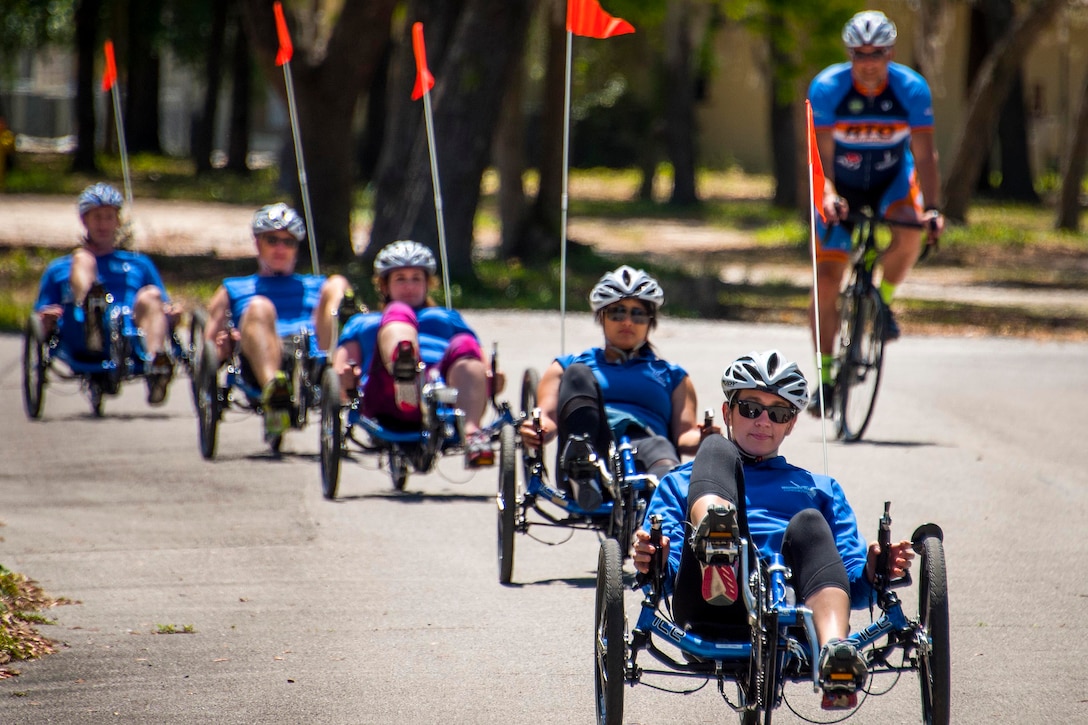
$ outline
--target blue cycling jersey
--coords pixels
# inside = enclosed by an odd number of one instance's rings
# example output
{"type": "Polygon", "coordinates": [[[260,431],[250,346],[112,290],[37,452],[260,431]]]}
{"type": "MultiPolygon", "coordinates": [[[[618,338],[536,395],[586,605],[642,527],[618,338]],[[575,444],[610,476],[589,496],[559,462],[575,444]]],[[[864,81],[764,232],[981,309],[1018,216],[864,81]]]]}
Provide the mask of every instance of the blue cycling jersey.
{"type": "MultiPolygon", "coordinates": [[[[867,546],[858,529],[855,515],[839,483],[830,477],[817,475],[788,463],[784,457],[779,456],[757,463],[744,465],[745,508],[751,539],[765,559],[781,551],[782,539],[790,519],[801,510],[812,508],[818,509],[828,523],[835,538],[836,546],[844,562],[851,589],[851,603],[854,608],[863,608],[870,604],[873,588],[864,575],[867,557],[867,546]]],[[[670,541],[666,580],[671,588],[679,569],[681,553],[690,533],[690,526],[686,525],[687,499],[693,463],[688,462],[675,468],[663,478],[655,490],[647,511],[646,522],[656,513],[662,516],[662,532],[670,541]]]]}
{"type": "MultiPolygon", "coordinates": [[[[418,325],[418,337],[421,360],[429,365],[437,364],[445,353],[450,340],[456,335],[462,333],[470,335],[478,340],[478,336],[468,325],[457,310],[434,306],[415,309],[418,325]]],[[[363,359],[359,361],[364,374],[369,370],[374,352],[377,346],[377,336],[382,316],[381,311],[363,314],[356,314],[343,326],[338,344],[353,342],[359,344],[363,359]]]]}
{"type": "Polygon", "coordinates": [[[853,82],[850,62],[830,66],[815,77],[809,86],[809,96],[812,106],[814,126],[818,130],[831,130],[835,143],[833,174],[836,187],[848,187],[856,189],[879,189],[890,185],[897,176],[909,176],[914,167],[910,146],[911,133],[917,131],[931,131],[934,123],[930,88],[922,76],[906,66],[889,62],[887,84],[874,95],[863,93],[853,82]]]}
{"type": "MultiPolygon", "coordinates": [[[[129,316],[134,305],[137,292],[145,286],[153,286],[160,290],[164,302],[170,301],[157,268],[152,261],[144,255],[126,250],[114,250],[113,252],[96,257],[98,280],[114,298],[114,302],[129,316]]],[[[39,310],[49,305],[66,305],[73,301],[69,282],[72,257],[68,255],[50,262],[42,277],[34,309],[39,310]]]]}
{"type": "Polygon", "coordinates": [[[243,277],[229,278],[222,280],[230,301],[230,313],[236,325],[255,296],[264,296],[275,306],[277,319],[276,327],[279,337],[287,337],[304,332],[314,333],[313,314],[319,300],[321,288],[325,280],[324,276],[294,274],[290,275],[261,275],[256,274],[243,277]]]}
{"type": "Polygon", "coordinates": [[[560,357],[556,360],[564,370],[574,363],[585,363],[593,372],[601,391],[610,428],[619,436],[628,424],[646,429],[671,441],[670,427],[673,413],[672,394],[687,376],[686,371],[676,364],[660,359],[649,349],[633,359],[621,362],[608,362],[603,348],[591,348],[579,354],[560,357]]]}

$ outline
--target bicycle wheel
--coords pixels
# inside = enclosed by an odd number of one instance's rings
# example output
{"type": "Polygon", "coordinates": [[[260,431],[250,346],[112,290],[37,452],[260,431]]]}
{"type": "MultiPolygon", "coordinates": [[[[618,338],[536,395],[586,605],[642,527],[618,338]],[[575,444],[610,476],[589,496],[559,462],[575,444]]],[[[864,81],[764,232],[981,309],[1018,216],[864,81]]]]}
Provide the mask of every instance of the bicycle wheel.
{"type": "Polygon", "coordinates": [[[497,504],[498,562],[500,583],[509,584],[512,580],[514,553],[514,540],[517,508],[516,487],[516,432],[513,424],[505,424],[500,429],[499,474],[497,504]]]}
{"type": "Polygon", "coordinates": [[[524,371],[521,390],[521,412],[526,415],[530,414],[537,404],[537,391],[539,383],[539,374],[534,368],[528,368],[524,371]]]}
{"type": "Polygon", "coordinates": [[[201,453],[204,459],[210,460],[215,457],[217,441],[217,430],[220,417],[218,379],[218,360],[215,346],[205,345],[203,349],[201,358],[197,367],[197,396],[196,400],[199,424],[199,441],[201,453]]]}
{"type": "Polygon", "coordinates": [[[600,549],[596,587],[595,620],[595,684],[597,725],[621,725],[623,712],[624,662],[625,653],[622,566],[622,555],[619,543],[613,539],[603,539],[600,549]]]}
{"type": "Polygon", "coordinates": [[[43,408],[46,371],[46,342],[40,319],[33,312],[28,318],[24,332],[23,377],[23,391],[24,407],[27,417],[31,419],[39,419],[43,408]]]}
{"type": "Polygon", "coordinates": [[[845,441],[859,441],[869,424],[875,404],[882,372],[883,348],[880,311],[882,303],[876,290],[868,286],[863,286],[855,279],[843,294],[840,333],[839,365],[836,380],[836,398],[838,418],[838,435],[845,441]]]}
{"type": "Polygon", "coordinates": [[[947,594],[947,583],[943,542],[935,536],[928,536],[915,545],[921,556],[919,591],[919,622],[929,636],[930,646],[928,653],[922,653],[919,663],[923,722],[929,725],[947,725],[950,720],[950,667],[949,608],[947,594]]]}
{"type": "Polygon", "coordinates": [[[389,450],[389,464],[391,481],[396,491],[404,491],[408,477],[409,462],[406,453],[400,449],[394,444],[389,450]]]}
{"type": "Polygon", "coordinates": [[[204,358],[206,319],[206,314],[201,308],[193,311],[190,322],[187,354],[190,377],[190,386],[194,406],[199,416],[199,386],[198,371],[201,363],[204,358]]]}
{"type": "Polygon", "coordinates": [[[322,395],[320,425],[320,462],[323,493],[325,498],[332,500],[336,498],[340,473],[343,438],[343,426],[341,418],[341,407],[339,397],[339,383],[337,374],[332,367],[326,367],[321,378],[322,395]]]}

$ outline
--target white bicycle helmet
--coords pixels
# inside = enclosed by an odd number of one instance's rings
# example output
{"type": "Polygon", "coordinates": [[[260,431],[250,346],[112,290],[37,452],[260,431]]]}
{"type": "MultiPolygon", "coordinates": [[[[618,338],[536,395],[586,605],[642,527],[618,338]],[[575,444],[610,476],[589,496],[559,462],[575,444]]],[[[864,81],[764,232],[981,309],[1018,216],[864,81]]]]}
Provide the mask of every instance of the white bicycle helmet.
{"type": "Polygon", "coordinates": [[[894,45],[897,38],[897,30],[895,24],[880,11],[863,11],[854,15],[845,25],[842,34],[843,41],[847,48],[853,49],[865,46],[873,46],[879,48],[886,48],[894,45]]]}
{"type": "Polygon", "coordinates": [[[417,242],[409,240],[401,240],[390,243],[378,253],[374,263],[374,272],[381,277],[396,269],[414,267],[422,268],[431,276],[436,275],[437,265],[433,252],[425,246],[417,242]]]}
{"type": "Polygon", "coordinates": [[[595,313],[617,301],[628,298],[636,298],[650,304],[651,313],[664,304],[664,293],[657,281],[643,270],[636,270],[629,266],[623,265],[613,271],[607,272],[598,282],[590,293],[591,308],[595,313]]]}
{"type": "Polygon", "coordinates": [[[802,411],[807,406],[809,398],[807,381],[795,363],[788,361],[776,350],[770,350],[762,353],[753,352],[734,361],[724,372],[722,378],[722,389],[730,403],[737,392],[748,389],[765,391],[782,397],[797,409],[802,411]]]}
{"type": "Polygon", "coordinates": [[[117,189],[106,183],[99,182],[85,188],[80,195],[78,201],[78,213],[82,216],[92,209],[104,206],[114,207],[120,210],[124,202],[123,196],[117,189]]]}
{"type": "Polygon", "coordinates": [[[306,238],[306,225],[302,218],[295,210],[283,202],[265,206],[255,213],[252,222],[252,231],[255,236],[264,233],[280,230],[285,230],[301,242],[306,238]]]}

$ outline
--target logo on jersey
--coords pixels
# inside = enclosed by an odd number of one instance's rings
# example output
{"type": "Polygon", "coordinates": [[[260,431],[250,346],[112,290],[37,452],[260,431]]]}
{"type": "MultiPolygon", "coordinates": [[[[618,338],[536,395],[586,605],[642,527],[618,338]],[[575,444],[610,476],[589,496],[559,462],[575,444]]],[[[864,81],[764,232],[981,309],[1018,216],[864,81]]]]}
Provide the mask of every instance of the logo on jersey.
{"type": "Polygon", "coordinates": [[[861,98],[852,98],[848,101],[847,110],[853,114],[860,114],[864,109],[865,104],[861,98]]]}
{"type": "Polygon", "coordinates": [[[860,169],[863,159],[862,154],[855,152],[848,152],[837,156],[836,161],[837,165],[844,167],[846,169],[853,171],[860,169]]]}

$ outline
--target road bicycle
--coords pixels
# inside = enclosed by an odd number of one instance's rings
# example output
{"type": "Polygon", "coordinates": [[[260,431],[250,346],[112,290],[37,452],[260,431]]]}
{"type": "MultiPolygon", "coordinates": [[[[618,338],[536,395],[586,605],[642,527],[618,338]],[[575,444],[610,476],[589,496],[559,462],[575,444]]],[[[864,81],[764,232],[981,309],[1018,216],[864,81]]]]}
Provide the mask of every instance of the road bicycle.
{"type": "MultiPolygon", "coordinates": [[[[844,441],[851,442],[861,439],[871,421],[882,376],[886,338],[885,327],[887,308],[873,280],[874,268],[886,249],[878,241],[877,229],[881,226],[899,226],[917,229],[924,229],[925,223],[906,222],[875,217],[871,209],[867,207],[849,214],[847,220],[854,224],[853,235],[852,269],[847,283],[840,295],[839,314],[840,322],[832,372],[835,382],[833,417],[837,422],[836,435],[844,441]]],[[[926,245],[919,261],[925,258],[933,247],[926,245]]]]}

